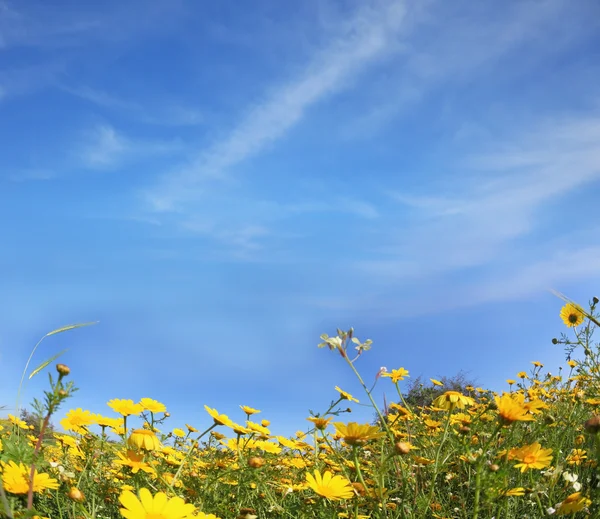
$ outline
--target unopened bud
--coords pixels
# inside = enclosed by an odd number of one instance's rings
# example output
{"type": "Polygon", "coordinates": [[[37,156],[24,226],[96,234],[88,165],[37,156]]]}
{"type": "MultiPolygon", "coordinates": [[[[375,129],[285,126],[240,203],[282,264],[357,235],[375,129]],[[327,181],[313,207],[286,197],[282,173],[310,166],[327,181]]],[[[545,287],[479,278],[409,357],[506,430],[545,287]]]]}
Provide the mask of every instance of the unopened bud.
{"type": "Polygon", "coordinates": [[[596,305],[600,302],[599,298],[594,296],[592,300],[593,304],[596,305]]]}
{"type": "Polygon", "coordinates": [[[405,442],[396,442],[394,445],[395,452],[399,454],[404,455],[409,454],[411,449],[411,445],[409,443],[405,442]]]}
{"type": "Polygon", "coordinates": [[[70,369],[67,365],[63,364],[57,364],[56,367],[57,372],[62,376],[66,376],[69,375],[70,371],[70,369]]]}
{"type": "Polygon", "coordinates": [[[66,398],[68,396],[68,392],[66,390],[62,389],[58,391],[58,395],[63,398],[66,398]]]}
{"type": "Polygon", "coordinates": [[[556,345],[557,343],[558,345],[558,339],[554,338],[552,340],[552,344],[556,345]]]}
{"type": "Polygon", "coordinates": [[[72,500],[79,503],[84,502],[85,498],[84,494],[78,488],[74,487],[72,487],[68,493],[68,497],[72,500]]]}
{"type": "Polygon", "coordinates": [[[489,470],[493,472],[497,472],[500,468],[499,465],[495,464],[490,464],[489,466],[489,470]]]}
{"type": "Polygon", "coordinates": [[[262,467],[265,463],[265,459],[260,457],[250,457],[248,460],[248,465],[253,468],[258,468],[262,467]]]}
{"type": "Polygon", "coordinates": [[[600,430],[600,415],[596,415],[588,420],[584,423],[584,427],[587,432],[593,434],[597,434],[600,430]]]}

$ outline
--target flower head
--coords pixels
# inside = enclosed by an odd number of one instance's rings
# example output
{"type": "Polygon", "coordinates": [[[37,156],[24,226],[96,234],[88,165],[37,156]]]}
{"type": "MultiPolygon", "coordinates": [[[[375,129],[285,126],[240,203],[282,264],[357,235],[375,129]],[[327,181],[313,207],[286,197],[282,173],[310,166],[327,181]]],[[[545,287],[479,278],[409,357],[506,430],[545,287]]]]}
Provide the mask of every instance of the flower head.
{"type": "Polygon", "coordinates": [[[521,394],[514,395],[505,393],[501,397],[495,396],[495,402],[497,407],[500,420],[503,424],[508,425],[516,421],[531,421],[535,418],[529,413],[527,408],[523,406],[524,400],[524,396],[521,394]]]}
{"type": "Polygon", "coordinates": [[[67,431],[73,431],[84,435],[87,431],[86,427],[97,422],[97,416],[93,414],[88,410],[82,410],[82,407],[74,410],[72,409],[67,412],[64,419],[60,421],[61,426],[67,431]]]}
{"type": "Polygon", "coordinates": [[[337,386],[335,386],[335,390],[339,392],[341,398],[347,400],[352,401],[358,403],[359,401],[350,394],[344,391],[340,388],[337,386]]]}
{"type": "Polygon", "coordinates": [[[398,368],[400,369],[395,369],[390,372],[383,372],[380,376],[385,377],[391,378],[393,383],[396,383],[400,381],[404,380],[404,378],[409,376],[409,371],[404,368],[398,368]]]}
{"type": "Polygon", "coordinates": [[[307,420],[312,422],[315,426],[315,428],[319,430],[323,430],[327,428],[332,419],[332,417],[327,418],[323,417],[314,417],[312,416],[307,418],[307,420]]]}
{"type": "Polygon", "coordinates": [[[591,500],[581,495],[581,492],[577,492],[570,495],[557,507],[556,511],[557,515],[563,515],[572,514],[580,511],[589,506],[592,502],[591,500]]]}
{"type": "MultiPolygon", "coordinates": [[[[0,465],[2,472],[1,477],[3,486],[7,492],[15,494],[27,494],[29,490],[30,480],[30,468],[26,466],[21,462],[17,465],[13,460],[7,463],[3,462],[0,465]]],[[[41,492],[47,489],[57,489],[59,485],[57,480],[44,473],[39,473],[35,470],[33,480],[33,492],[41,492]]]]}
{"type": "Polygon", "coordinates": [[[575,327],[580,325],[583,321],[585,315],[583,311],[579,306],[572,303],[568,303],[563,306],[560,312],[560,316],[564,323],[568,327],[575,327]]]}
{"type": "Polygon", "coordinates": [[[213,419],[215,424],[220,425],[230,426],[236,425],[232,421],[228,416],[223,414],[219,414],[217,410],[209,407],[205,405],[204,408],[213,419]]]}
{"type": "Polygon", "coordinates": [[[159,492],[153,496],[147,488],[142,488],[139,492],[139,498],[132,492],[128,490],[123,492],[119,497],[119,501],[123,507],[120,509],[121,515],[127,519],[185,519],[192,516],[195,510],[194,505],[185,503],[183,499],[179,497],[168,498],[165,493],[159,492]]]}
{"type": "Polygon", "coordinates": [[[148,411],[152,413],[162,413],[166,412],[166,406],[162,403],[150,398],[142,398],[139,403],[143,408],[144,411],[148,411]]]}
{"type": "Polygon", "coordinates": [[[456,408],[463,409],[467,406],[470,406],[474,404],[474,399],[470,397],[464,395],[459,392],[450,390],[441,395],[434,400],[433,405],[439,408],[448,410],[452,410],[456,408]]]}
{"type": "Polygon", "coordinates": [[[251,415],[260,413],[260,410],[255,409],[249,406],[246,406],[240,405],[240,407],[244,413],[245,413],[250,416],[251,415]]]}
{"type": "Polygon", "coordinates": [[[160,450],[162,446],[160,442],[155,433],[149,430],[145,429],[136,429],[132,431],[132,432],[128,440],[129,445],[135,448],[144,450],[149,451],[156,450],[160,450]]]}
{"type": "Polygon", "coordinates": [[[131,399],[112,399],[106,404],[117,413],[121,414],[122,416],[137,415],[143,411],[143,405],[134,403],[131,399]]]}
{"type": "Polygon", "coordinates": [[[333,424],[338,432],[343,438],[346,443],[350,445],[360,445],[370,440],[379,438],[385,435],[378,427],[367,424],[360,424],[353,422],[346,424],[339,422],[333,424]]]}
{"type": "Polygon", "coordinates": [[[348,499],[354,496],[354,491],[350,481],[344,477],[339,475],[333,476],[330,471],[325,471],[323,475],[317,470],[315,470],[313,475],[309,473],[306,474],[307,485],[315,492],[321,496],[331,500],[335,500],[348,499]]]}
{"type": "Polygon", "coordinates": [[[520,468],[521,472],[524,472],[529,469],[541,469],[549,466],[552,459],[552,449],[542,449],[540,443],[536,442],[535,443],[516,449],[512,449],[509,454],[509,458],[518,460],[520,463],[516,464],[514,468],[520,468]]]}

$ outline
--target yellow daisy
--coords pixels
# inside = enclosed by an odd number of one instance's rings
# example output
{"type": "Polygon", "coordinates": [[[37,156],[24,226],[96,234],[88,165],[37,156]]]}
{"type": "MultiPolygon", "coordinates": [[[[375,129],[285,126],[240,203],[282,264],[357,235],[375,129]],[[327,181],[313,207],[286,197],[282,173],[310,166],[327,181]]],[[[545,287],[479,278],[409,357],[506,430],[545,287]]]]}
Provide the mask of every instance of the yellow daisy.
{"type": "Polygon", "coordinates": [[[579,306],[572,303],[566,303],[562,308],[560,312],[560,316],[564,323],[568,327],[575,327],[580,325],[583,321],[585,316],[583,310],[579,306]]]}
{"type": "Polygon", "coordinates": [[[348,499],[354,496],[354,491],[350,481],[344,477],[339,475],[333,476],[330,471],[325,471],[323,475],[317,470],[314,470],[314,476],[308,472],[306,475],[307,485],[316,493],[321,496],[331,500],[337,500],[348,499]]]}
{"type": "Polygon", "coordinates": [[[147,488],[142,488],[139,492],[139,498],[131,491],[124,491],[119,497],[119,501],[123,507],[120,509],[121,515],[127,519],[182,519],[191,518],[196,509],[194,505],[185,503],[183,499],[179,497],[168,498],[165,493],[159,492],[153,496],[147,488]]]}

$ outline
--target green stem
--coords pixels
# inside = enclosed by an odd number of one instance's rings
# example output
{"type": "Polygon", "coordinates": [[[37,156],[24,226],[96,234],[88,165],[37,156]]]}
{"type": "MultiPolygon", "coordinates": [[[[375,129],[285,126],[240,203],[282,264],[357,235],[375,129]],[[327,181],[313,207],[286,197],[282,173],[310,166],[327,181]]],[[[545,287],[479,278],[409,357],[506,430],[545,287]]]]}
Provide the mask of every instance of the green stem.
{"type": "Polygon", "coordinates": [[[439,459],[441,451],[446,439],[451,419],[452,410],[449,410],[448,413],[443,434],[442,439],[439,444],[436,453],[434,465],[434,473],[431,484],[431,488],[429,494],[428,500],[427,509],[429,509],[434,497],[435,489],[435,483],[437,478],[439,467],[439,459]]]}
{"type": "Polygon", "coordinates": [[[4,507],[5,512],[6,516],[10,519],[13,519],[12,511],[10,505],[9,505],[7,497],[3,487],[1,477],[0,480],[0,498],[4,507]]]}

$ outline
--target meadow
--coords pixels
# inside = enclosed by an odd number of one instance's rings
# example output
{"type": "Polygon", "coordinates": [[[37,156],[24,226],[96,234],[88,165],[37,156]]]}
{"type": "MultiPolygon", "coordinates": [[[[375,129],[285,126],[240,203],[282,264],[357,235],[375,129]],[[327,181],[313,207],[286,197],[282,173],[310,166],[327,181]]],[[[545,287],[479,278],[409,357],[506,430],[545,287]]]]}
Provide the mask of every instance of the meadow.
{"type": "MultiPolygon", "coordinates": [[[[337,387],[338,397],[318,413],[312,413],[293,438],[271,434],[271,423],[252,407],[240,406],[239,416],[229,417],[206,405],[206,423],[171,429],[167,407],[152,398],[108,400],[106,410],[70,409],[60,424],[61,433],[48,427],[59,406],[65,406],[76,387],[67,365],[46,361],[29,375],[49,371],[49,386],[43,397],[32,404],[39,422],[33,425],[12,414],[0,421],[0,515],[11,518],[40,517],[55,519],[120,518],[133,519],[236,518],[240,519],[295,518],[484,519],[534,518],[558,515],[600,518],[600,409],[600,349],[592,336],[599,325],[596,297],[585,308],[568,300],[560,312],[565,328],[553,345],[565,348],[565,366],[555,375],[547,373],[537,360],[507,382],[507,391],[500,393],[467,385],[461,391],[445,388],[441,381],[431,380],[432,402],[419,406],[410,403],[400,385],[410,376],[408,368],[381,369],[375,381],[396,391],[397,398],[386,406],[379,405],[359,371],[357,361],[372,348],[371,341],[360,342],[352,329],[322,336],[318,346],[339,357],[357,376],[365,394],[353,396],[337,387]],[[347,422],[345,410],[359,399],[373,406],[373,423],[347,422]]],[[[67,332],[71,326],[50,333],[67,332]]]]}

